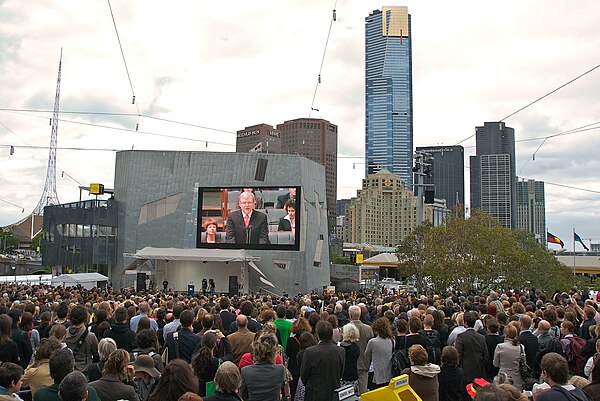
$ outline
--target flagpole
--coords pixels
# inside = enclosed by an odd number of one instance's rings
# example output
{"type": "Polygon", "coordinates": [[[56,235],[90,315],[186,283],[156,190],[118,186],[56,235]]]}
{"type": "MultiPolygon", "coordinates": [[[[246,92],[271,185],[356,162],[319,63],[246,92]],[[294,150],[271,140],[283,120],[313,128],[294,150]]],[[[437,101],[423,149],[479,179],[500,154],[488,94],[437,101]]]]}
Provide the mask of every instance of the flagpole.
{"type": "Polygon", "coordinates": [[[573,237],[572,235],[573,241],[573,267],[574,283],[575,285],[575,279],[576,275],[575,271],[576,267],[576,263],[575,246],[575,228],[573,228],[573,237]]]}

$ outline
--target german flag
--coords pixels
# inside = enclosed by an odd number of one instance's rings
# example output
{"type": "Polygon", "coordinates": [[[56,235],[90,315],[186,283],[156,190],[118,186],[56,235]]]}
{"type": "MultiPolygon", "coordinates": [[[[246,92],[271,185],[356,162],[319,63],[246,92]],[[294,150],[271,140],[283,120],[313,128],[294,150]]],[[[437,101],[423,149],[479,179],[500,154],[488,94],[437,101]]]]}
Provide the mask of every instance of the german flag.
{"type": "Polygon", "coordinates": [[[564,248],[564,243],[561,239],[554,235],[549,232],[547,232],[547,242],[561,245],[561,248],[564,248]]]}

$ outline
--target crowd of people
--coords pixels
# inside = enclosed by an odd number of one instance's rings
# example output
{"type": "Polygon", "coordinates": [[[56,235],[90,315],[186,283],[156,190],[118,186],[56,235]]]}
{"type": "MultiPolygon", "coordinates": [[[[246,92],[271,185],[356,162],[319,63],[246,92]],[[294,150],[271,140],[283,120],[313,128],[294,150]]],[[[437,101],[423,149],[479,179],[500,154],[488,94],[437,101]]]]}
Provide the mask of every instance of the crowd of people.
{"type": "Polygon", "coordinates": [[[52,287],[44,285],[24,286],[2,285],[0,303],[0,399],[136,401],[236,400],[255,401],[329,401],[340,386],[351,386],[357,395],[386,386],[392,378],[406,373],[410,385],[423,401],[504,400],[600,400],[600,306],[586,289],[547,294],[539,290],[507,291],[380,294],[363,291],[356,293],[273,295],[257,294],[230,297],[213,294],[185,295],[159,291],[134,293],[131,289],[118,290],[52,287]]]}

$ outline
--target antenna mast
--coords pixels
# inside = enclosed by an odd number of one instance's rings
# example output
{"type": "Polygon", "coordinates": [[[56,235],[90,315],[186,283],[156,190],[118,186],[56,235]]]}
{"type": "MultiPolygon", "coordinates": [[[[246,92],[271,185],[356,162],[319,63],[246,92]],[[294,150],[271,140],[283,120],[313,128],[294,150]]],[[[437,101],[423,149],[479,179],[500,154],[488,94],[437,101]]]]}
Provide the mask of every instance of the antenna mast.
{"type": "Polygon", "coordinates": [[[58,122],[60,95],[61,72],[62,64],[62,47],[61,51],[59,64],[55,98],[53,114],[51,122],[52,128],[47,172],[44,189],[40,199],[32,214],[39,215],[43,215],[43,210],[45,206],[55,205],[59,204],[56,187],[56,158],[57,144],[58,122]]]}

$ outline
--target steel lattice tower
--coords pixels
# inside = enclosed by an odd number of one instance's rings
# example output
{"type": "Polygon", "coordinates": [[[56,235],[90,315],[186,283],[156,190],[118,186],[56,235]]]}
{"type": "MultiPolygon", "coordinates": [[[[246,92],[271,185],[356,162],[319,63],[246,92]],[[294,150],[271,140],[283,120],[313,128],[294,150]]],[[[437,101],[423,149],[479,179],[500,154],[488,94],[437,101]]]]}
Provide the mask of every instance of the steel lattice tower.
{"type": "Polygon", "coordinates": [[[33,211],[32,214],[42,215],[45,206],[55,205],[59,204],[56,187],[56,158],[57,144],[58,122],[60,95],[61,72],[62,64],[62,48],[59,63],[58,74],[54,106],[52,122],[51,137],[48,164],[45,184],[42,195],[37,205],[33,211]]]}

